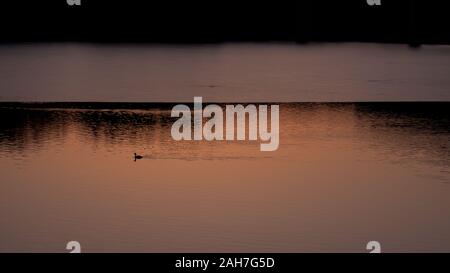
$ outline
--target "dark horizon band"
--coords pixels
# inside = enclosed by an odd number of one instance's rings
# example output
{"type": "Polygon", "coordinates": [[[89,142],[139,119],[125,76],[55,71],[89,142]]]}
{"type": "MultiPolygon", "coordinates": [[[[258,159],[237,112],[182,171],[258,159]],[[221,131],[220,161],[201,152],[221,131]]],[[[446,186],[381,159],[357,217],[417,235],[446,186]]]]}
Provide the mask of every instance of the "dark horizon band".
{"type": "Polygon", "coordinates": [[[112,42],[145,43],[159,42],[168,43],[214,43],[238,41],[262,41],[319,42],[328,41],[332,42],[349,41],[395,43],[404,43],[414,46],[422,44],[450,44],[450,19],[447,15],[447,1],[403,0],[382,0],[380,6],[370,6],[366,0],[356,0],[336,1],[328,0],[271,1],[227,1],[223,0],[211,1],[157,1],[81,0],[81,6],[69,6],[66,0],[34,1],[14,1],[2,2],[0,21],[0,43],[33,42],[112,42]]]}

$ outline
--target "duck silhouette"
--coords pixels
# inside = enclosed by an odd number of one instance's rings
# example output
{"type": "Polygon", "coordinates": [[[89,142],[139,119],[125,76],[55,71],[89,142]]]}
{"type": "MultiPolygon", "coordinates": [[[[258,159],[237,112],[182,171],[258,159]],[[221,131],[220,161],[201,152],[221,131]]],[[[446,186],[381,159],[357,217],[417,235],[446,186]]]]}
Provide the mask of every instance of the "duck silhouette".
{"type": "Polygon", "coordinates": [[[139,160],[137,159],[142,159],[143,157],[144,156],[138,155],[135,153],[134,154],[134,161],[139,160]]]}

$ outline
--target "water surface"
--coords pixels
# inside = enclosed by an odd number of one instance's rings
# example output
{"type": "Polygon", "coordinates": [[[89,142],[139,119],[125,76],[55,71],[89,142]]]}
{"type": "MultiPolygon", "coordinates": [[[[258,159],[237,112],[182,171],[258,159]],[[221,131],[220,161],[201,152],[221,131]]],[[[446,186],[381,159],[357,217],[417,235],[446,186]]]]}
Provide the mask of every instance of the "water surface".
{"type": "Polygon", "coordinates": [[[135,252],[259,252],[348,251],[365,252],[365,244],[372,240],[380,241],[384,251],[450,251],[450,107],[449,103],[289,103],[280,105],[280,148],[275,152],[259,152],[259,142],[213,142],[173,141],[169,131],[174,120],[170,116],[171,104],[76,104],[54,105],[0,103],[0,251],[64,252],[66,242],[73,240],[80,241],[85,252],[135,252]],[[141,161],[133,162],[134,151],[145,156],[141,161]]]}
{"type": "Polygon", "coordinates": [[[424,46],[419,50],[411,49],[404,45],[350,43],[346,44],[227,44],[195,46],[141,45],[98,45],[69,43],[62,44],[0,45],[0,101],[62,101],[179,102],[192,101],[194,96],[204,96],[204,101],[227,102],[245,101],[250,102],[264,102],[268,101],[287,102],[398,101],[450,101],[450,46],[424,46]]]}

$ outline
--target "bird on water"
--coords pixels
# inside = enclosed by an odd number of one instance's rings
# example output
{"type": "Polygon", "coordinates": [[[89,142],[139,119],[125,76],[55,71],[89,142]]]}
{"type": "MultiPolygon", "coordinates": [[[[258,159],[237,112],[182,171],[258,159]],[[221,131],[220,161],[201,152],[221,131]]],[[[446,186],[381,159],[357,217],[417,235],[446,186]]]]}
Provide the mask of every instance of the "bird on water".
{"type": "Polygon", "coordinates": [[[144,156],[138,155],[135,153],[134,154],[134,161],[139,160],[137,159],[142,159],[143,157],[144,156]]]}

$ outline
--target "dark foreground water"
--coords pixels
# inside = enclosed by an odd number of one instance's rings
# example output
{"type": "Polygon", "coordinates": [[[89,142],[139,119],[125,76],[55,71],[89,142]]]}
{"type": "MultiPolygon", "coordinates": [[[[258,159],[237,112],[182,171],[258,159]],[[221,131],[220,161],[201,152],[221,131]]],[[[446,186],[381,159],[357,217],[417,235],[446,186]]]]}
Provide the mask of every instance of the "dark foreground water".
{"type": "Polygon", "coordinates": [[[174,120],[170,116],[171,104],[11,104],[2,103],[0,109],[0,251],[64,252],[66,243],[73,240],[81,242],[83,251],[201,252],[205,251],[260,252],[346,251],[365,252],[366,242],[373,240],[381,241],[382,251],[450,251],[450,103],[292,103],[280,105],[280,148],[275,152],[259,152],[259,142],[174,142],[169,131],[174,120]],[[134,151],[145,156],[141,161],[133,162],[134,151]]]}

